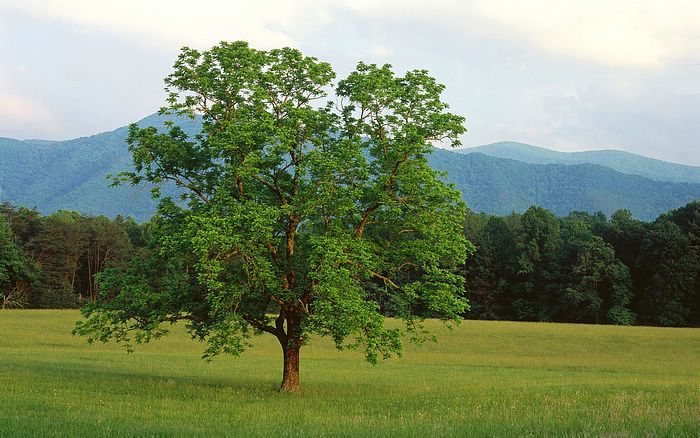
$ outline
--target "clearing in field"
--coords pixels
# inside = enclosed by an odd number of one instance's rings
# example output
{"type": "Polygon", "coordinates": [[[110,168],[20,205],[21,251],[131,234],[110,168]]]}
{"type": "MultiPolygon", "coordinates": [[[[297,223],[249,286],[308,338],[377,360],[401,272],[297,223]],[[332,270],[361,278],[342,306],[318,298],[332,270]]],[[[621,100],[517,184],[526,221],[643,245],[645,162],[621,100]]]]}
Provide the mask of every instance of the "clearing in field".
{"type": "Polygon", "coordinates": [[[693,436],[700,434],[700,329],[688,329],[467,321],[450,333],[438,323],[427,322],[440,341],[417,348],[409,346],[403,357],[374,366],[365,363],[361,354],[336,351],[328,340],[316,339],[303,350],[302,374],[305,386],[301,394],[278,393],[280,348],[272,337],[255,338],[256,347],[237,359],[218,357],[210,365],[200,360],[203,345],[189,340],[177,327],[174,335],[138,349],[131,356],[113,345],[86,345],[83,339],[68,334],[79,317],[78,311],[0,311],[0,357],[3,361],[0,376],[0,436],[171,435],[291,436],[324,435],[341,436],[568,435],[589,434],[693,436]]]}

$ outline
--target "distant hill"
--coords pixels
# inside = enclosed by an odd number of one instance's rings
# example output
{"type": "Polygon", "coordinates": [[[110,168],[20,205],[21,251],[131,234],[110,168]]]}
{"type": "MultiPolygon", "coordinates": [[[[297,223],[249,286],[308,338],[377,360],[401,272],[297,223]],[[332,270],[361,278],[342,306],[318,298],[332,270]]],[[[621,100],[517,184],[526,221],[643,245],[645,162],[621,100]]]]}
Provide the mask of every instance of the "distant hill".
{"type": "MultiPolygon", "coordinates": [[[[8,201],[16,205],[35,207],[45,214],[64,208],[94,215],[102,214],[113,217],[117,215],[131,215],[141,222],[148,219],[155,213],[155,204],[151,198],[150,187],[142,186],[133,187],[126,185],[112,188],[106,174],[115,174],[130,169],[132,165],[131,157],[125,140],[128,134],[128,126],[112,131],[65,141],[20,140],[0,138],[0,201],[8,201]]],[[[153,115],[139,121],[141,125],[162,126],[163,118],[153,115]]],[[[179,121],[180,124],[187,124],[187,121],[179,121]]]]}
{"type": "MultiPolygon", "coordinates": [[[[657,181],[637,175],[624,174],[606,167],[590,164],[532,164],[524,161],[535,159],[522,156],[520,161],[495,157],[479,153],[462,153],[438,149],[428,158],[432,168],[449,171],[448,181],[453,181],[472,210],[502,215],[515,211],[521,212],[534,204],[547,208],[561,216],[574,210],[613,212],[622,208],[630,209],[638,219],[653,220],[661,213],[700,198],[700,184],[657,181]]],[[[128,186],[110,187],[105,175],[118,173],[131,168],[131,157],[125,141],[129,129],[123,127],[113,131],[66,141],[18,140],[0,137],[0,200],[23,206],[36,207],[43,213],[50,213],[60,209],[69,209],[95,215],[131,215],[140,221],[149,219],[156,210],[148,186],[128,186]]],[[[163,126],[163,117],[150,116],[140,121],[140,125],[163,126]]],[[[177,120],[186,132],[195,132],[199,126],[195,120],[177,120]]],[[[532,147],[517,148],[524,154],[541,149],[532,147]]],[[[483,148],[499,149],[492,144],[483,148]]],[[[552,152],[542,148],[543,155],[552,152]]]]}
{"type": "Polygon", "coordinates": [[[522,212],[532,205],[542,206],[561,216],[575,210],[592,212],[601,211],[609,215],[619,209],[629,209],[637,219],[653,220],[661,213],[700,198],[700,183],[677,183],[658,181],[636,175],[624,174],[602,166],[590,164],[580,164],[572,165],[554,164],[541,165],[494,157],[479,153],[463,154],[437,149],[429,158],[430,167],[448,172],[448,178],[462,193],[465,200],[471,209],[498,215],[507,215],[513,211],[522,212]]]}
{"type": "Polygon", "coordinates": [[[700,183],[700,167],[690,166],[672,163],[650,158],[619,150],[605,150],[574,152],[560,152],[522,143],[504,141],[487,145],[468,148],[458,149],[457,152],[468,154],[473,153],[481,153],[500,158],[506,158],[533,164],[595,164],[607,167],[622,173],[643,176],[659,181],[700,183]]]}

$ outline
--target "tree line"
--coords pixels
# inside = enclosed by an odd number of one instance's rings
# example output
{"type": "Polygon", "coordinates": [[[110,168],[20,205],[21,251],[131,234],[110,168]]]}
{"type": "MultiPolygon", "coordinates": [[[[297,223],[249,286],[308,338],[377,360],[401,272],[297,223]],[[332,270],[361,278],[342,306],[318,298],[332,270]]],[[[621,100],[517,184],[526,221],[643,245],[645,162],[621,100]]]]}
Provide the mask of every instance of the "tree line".
{"type": "MultiPolygon", "coordinates": [[[[700,202],[696,201],[661,215],[653,223],[636,220],[628,210],[619,210],[609,218],[602,213],[573,212],[565,217],[557,217],[546,209],[533,206],[522,214],[516,213],[503,217],[468,211],[464,224],[464,235],[476,248],[461,269],[466,281],[465,293],[471,307],[466,318],[631,325],[700,326],[700,202]]],[[[139,224],[131,218],[92,217],[71,211],[62,211],[43,217],[38,211],[5,203],[0,208],[0,284],[3,308],[75,308],[98,297],[101,289],[94,276],[108,268],[123,269],[136,254],[148,250],[149,223],[139,224]]],[[[393,298],[384,292],[379,300],[384,314],[392,315],[393,298]]]]}
{"type": "Polygon", "coordinates": [[[654,222],[645,222],[635,219],[628,210],[618,210],[609,219],[602,213],[573,212],[561,219],[541,207],[531,207],[524,213],[501,217],[469,213],[465,222],[465,235],[477,247],[464,266],[467,292],[471,306],[468,318],[633,325],[700,326],[700,202],[696,201],[661,215],[654,222]]]}
{"type": "Polygon", "coordinates": [[[94,275],[108,268],[122,268],[135,254],[138,249],[145,247],[145,233],[149,225],[139,225],[131,218],[118,217],[113,220],[103,216],[96,217],[88,216],[72,211],[60,211],[44,217],[36,210],[3,203],[0,207],[0,286],[2,293],[2,308],[75,308],[86,302],[93,301],[98,297],[100,289],[94,275]]]}

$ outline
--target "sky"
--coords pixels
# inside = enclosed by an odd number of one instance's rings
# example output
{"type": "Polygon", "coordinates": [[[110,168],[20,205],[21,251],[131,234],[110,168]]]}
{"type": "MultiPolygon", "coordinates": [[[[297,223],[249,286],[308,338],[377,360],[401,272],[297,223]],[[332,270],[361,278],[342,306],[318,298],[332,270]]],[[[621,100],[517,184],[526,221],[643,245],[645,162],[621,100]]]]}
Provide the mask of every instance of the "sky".
{"type": "Polygon", "coordinates": [[[422,1],[402,0],[297,0],[293,1],[179,0],[0,0],[0,137],[64,140],[115,129],[151,114],[164,104],[163,84],[182,45],[205,50],[222,41],[244,40],[260,50],[288,46],[331,63],[341,79],[360,61],[393,65],[399,73],[414,68],[426,69],[446,87],[444,98],[454,112],[465,117],[467,132],[461,140],[466,147],[507,140],[518,141],[561,151],[619,149],[673,162],[700,166],[700,0],[512,0],[422,1]]]}

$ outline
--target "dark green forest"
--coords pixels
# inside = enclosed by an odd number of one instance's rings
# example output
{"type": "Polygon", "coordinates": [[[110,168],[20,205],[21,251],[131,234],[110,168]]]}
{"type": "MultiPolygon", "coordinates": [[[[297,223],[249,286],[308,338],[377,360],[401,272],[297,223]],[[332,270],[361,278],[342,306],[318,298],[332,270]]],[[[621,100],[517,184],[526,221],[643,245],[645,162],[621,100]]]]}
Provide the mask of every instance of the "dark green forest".
{"type": "MultiPolygon", "coordinates": [[[[469,212],[464,221],[464,234],[477,248],[462,268],[471,309],[464,316],[471,319],[489,319],[631,325],[700,326],[700,202],[695,201],[663,214],[651,223],[635,219],[628,210],[620,210],[608,217],[602,213],[573,212],[564,217],[555,216],[550,210],[533,206],[523,213],[500,216],[469,212]]],[[[74,308],[96,299],[101,291],[95,275],[107,269],[124,270],[133,257],[155,250],[148,237],[156,223],[138,223],[131,218],[94,217],[65,210],[43,217],[38,211],[5,203],[0,208],[0,285],[3,308],[74,308]]],[[[389,294],[380,300],[383,312],[392,315],[392,298],[389,294]]]]}
{"type": "Polygon", "coordinates": [[[104,216],[92,217],[69,211],[60,211],[44,217],[36,209],[16,208],[5,202],[0,207],[0,214],[4,220],[0,220],[0,289],[2,293],[2,308],[75,308],[98,297],[99,287],[94,276],[108,268],[121,269],[141,249],[146,247],[145,235],[149,224],[138,224],[131,218],[118,217],[113,220],[104,216]]]}
{"type": "Polygon", "coordinates": [[[700,326],[700,203],[696,201],[661,215],[654,222],[644,222],[633,218],[629,211],[619,210],[609,218],[600,213],[573,212],[564,217],[556,217],[548,210],[533,206],[524,213],[501,217],[470,213],[465,220],[465,234],[476,246],[476,252],[469,257],[464,269],[468,295],[472,308],[468,318],[608,324],[676,326],[700,326]]]}

